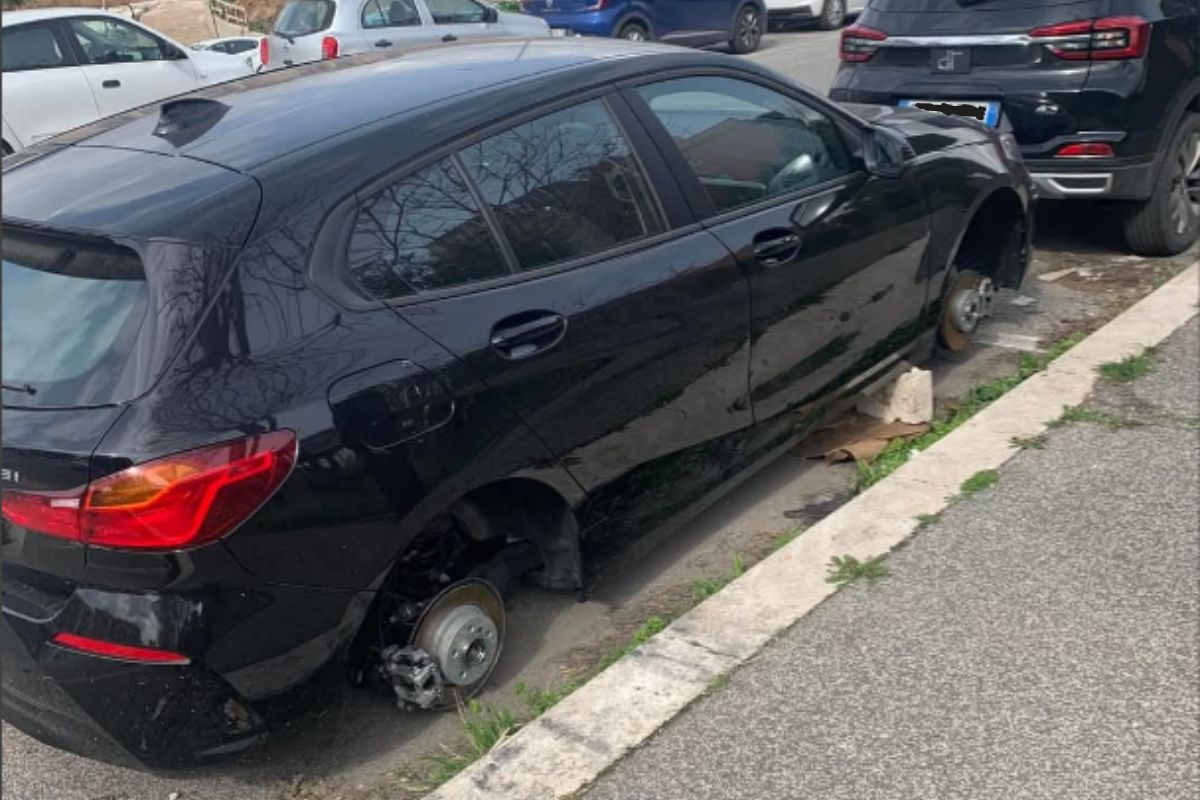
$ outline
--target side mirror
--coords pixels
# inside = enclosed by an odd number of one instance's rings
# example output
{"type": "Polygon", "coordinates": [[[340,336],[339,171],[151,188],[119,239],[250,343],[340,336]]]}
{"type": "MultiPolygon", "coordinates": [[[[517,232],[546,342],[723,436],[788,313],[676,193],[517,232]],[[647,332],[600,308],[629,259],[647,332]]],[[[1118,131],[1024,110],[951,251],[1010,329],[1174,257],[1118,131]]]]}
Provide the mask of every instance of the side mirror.
{"type": "Polygon", "coordinates": [[[494,23],[498,21],[499,17],[499,13],[496,8],[488,6],[484,10],[484,21],[488,23],[494,23]]]}
{"type": "Polygon", "coordinates": [[[863,139],[863,156],[867,170],[872,174],[881,177],[892,178],[899,177],[902,173],[910,150],[900,134],[883,128],[874,127],[869,129],[863,139]]]}

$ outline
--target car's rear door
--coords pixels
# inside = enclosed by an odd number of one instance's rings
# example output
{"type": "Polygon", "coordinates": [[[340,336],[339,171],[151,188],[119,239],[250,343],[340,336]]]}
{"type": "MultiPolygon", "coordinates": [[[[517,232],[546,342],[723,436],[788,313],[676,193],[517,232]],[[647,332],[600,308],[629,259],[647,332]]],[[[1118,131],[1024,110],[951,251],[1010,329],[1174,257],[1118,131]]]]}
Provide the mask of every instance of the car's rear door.
{"type": "MultiPolygon", "coordinates": [[[[1088,23],[1111,14],[1114,0],[876,0],[872,0],[862,23],[887,38],[866,40],[867,46],[877,48],[869,59],[854,66],[864,74],[888,75],[888,97],[858,98],[887,102],[933,100],[979,100],[996,102],[1024,144],[1042,143],[1056,136],[1088,129],[1071,96],[1085,87],[1091,64],[1086,58],[1078,60],[1060,55],[1089,37],[1088,23]]],[[[863,85],[881,88],[877,82],[864,80],[863,85]]]]}
{"type": "Polygon", "coordinates": [[[74,50],[69,45],[56,22],[48,21],[8,26],[3,29],[3,107],[5,119],[26,147],[50,136],[95,120],[100,114],[91,86],[77,63],[74,50]]]}
{"type": "Polygon", "coordinates": [[[176,59],[167,43],[152,36],[143,29],[126,22],[108,17],[91,17],[81,16],[64,19],[67,35],[75,46],[82,70],[94,92],[101,116],[107,116],[194,89],[197,85],[197,76],[191,62],[185,57],[176,59]]]}
{"type": "Polygon", "coordinates": [[[749,352],[749,293],[744,272],[719,241],[690,220],[670,179],[620,100],[593,93],[527,115],[414,171],[362,193],[348,248],[346,277],[366,297],[387,298],[399,315],[453,353],[487,384],[487,398],[470,398],[470,405],[496,401],[519,413],[592,496],[582,524],[605,517],[646,518],[671,511],[727,475],[738,455],[729,438],[753,423],[746,395],[749,352]]]}
{"type": "Polygon", "coordinates": [[[437,35],[442,41],[453,41],[459,39],[481,37],[489,35],[489,10],[475,0],[415,0],[425,4],[437,35]]]}
{"type": "Polygon", "coordinates": [[[753,313],[751,395],[759,423],[792,412],[808,412],[832,390],[892,359],[921,332],[927,285],[924,258],[929,234],[926,206],[918,185],[906,177],[886,178],[868,174],[855,153],[857,131],[832,109],[783,86],[737,72],[656,78],[626,88],[630,103],[656,128],[661,143],[707,226],[738,258],[750,274],[753,313]]]}
{"type": "Polygon", "coordinates": [[[439,37],[428,20],[423,20],[415,0],[369,0],[361,7],[360,22],[362,30],[363,50],[386,49],[434,41],[439,37]]]}

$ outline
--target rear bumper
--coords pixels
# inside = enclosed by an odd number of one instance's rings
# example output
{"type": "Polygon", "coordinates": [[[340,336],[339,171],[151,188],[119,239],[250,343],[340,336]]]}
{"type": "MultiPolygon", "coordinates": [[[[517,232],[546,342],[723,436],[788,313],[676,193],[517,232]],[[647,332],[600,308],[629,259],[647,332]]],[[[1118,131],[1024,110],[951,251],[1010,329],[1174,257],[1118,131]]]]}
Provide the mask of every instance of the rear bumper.
{"type": "Polygon", "coordinates": [[[1153,160],[1130,162],[1108,159],[1084,160],[1038,159],[1025,162],[1032,175],[1039,199],[1048,200],[1079,199],[1102,199],[1140,201],[1147,199],[1152,191],[1155,174],[1153,160]]]}
{"type": "Polygon", "coordinates": [[[816,19],[819,8],[817,3],[800,4],[784,1],[773,7],[769,2],[767,8],[768,20],[772,22],[808,22],[816,19]]]}
{"type": "Polygon", "coordinates": [[[546,14],[538,14],[538,18],[543,20],[553,29],[565,30],[570,34],[575,34],[607,37],[615,35],[616,14],[614,10],[608,10],[574,13],[546,14]]]}

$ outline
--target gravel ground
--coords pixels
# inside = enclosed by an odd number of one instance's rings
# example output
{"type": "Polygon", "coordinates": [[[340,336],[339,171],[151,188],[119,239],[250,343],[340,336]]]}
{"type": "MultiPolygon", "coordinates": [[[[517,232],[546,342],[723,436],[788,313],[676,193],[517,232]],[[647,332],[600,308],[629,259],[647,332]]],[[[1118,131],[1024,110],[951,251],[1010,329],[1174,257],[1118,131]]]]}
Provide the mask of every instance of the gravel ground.
{"type": "Polygon", "coordinates": [[[1200,499],[1200,387],[1198,383],[1197,323],[1193,321],[1161,349],[1153,375],[1136,384],[1100,389],[1095,405],[1114,418],[1143,424],[1117,428],[1080,423],[1054,430],[1045,449],[1025,451],[1002,470],[999,484],[951,508],[889,560],[892,577],[840,592],[597,782],[585,796],[589,800],[768,798],[1054,798],[1192,800],[1200,795],[1200,499]]]}

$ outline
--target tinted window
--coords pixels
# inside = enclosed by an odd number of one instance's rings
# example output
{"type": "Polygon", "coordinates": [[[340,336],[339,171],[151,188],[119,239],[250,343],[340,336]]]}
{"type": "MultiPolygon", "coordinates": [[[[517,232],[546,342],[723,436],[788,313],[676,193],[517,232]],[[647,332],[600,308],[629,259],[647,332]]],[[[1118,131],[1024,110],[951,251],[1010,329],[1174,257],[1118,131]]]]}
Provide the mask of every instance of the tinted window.
{"type": "Polygon", "coordinates": [[[485,12],[483,7],[471,0],[427,0],[427,6],[436,24],[479,23],[485,21],[485,12]]]}
{"type": "Polygon", "coordinates": [[[3,30],[1,54],[4,72],[12,71],[56,67],[65,65],[67,61],[52,31],[46,26],[17,26],[3,30]]]}
{"type": "Polygon", "coordinates": [[[228,54],[238,54],[258,48],[258,42],[254,40],[243,39],[221,43],[222,51],[228,54]]]}
{"type": "Polygon", "coordinates": [[[420,18],[413,0],[372,0],[363,8],[362,17],[362,24],[364,28],[373,28],[411,26],[420,25],[420,18]]]}
{"type": "Polygon", "coordinates": [[[467,148],[461,153],[468,170],[497,217],[522,269],[530,269],[593,253],[663,230],[663,225],[637,161],[602,101],[593,101],[551,114],[514,128],[467,148]]]}
{"type": "MultiPolygon", "coordinates": [[[[2,341],[3,381],[6,386],[30,386],[34,391],[30,397],[53,392],[55,385],[85,382],[93,372],[114,368],[105,358],[123,358],[146,315],[148,290],[144,270],[137,254],[126,248],[80,240],[52,239],[18,234],[6,228],[3,244],[2,341]]],[[[21,392],[5,392],[5,400],[28,405],[10,396],[21,392]]]]}
{"type": "Polygon", "coordinates": [[[160,42],[139,28],[121,21],[105,18],[69,19],[69,25],[84,54],[86,63],[97,64],[126,63],[163,60],[164,56],[160,42]]]}
{"type": "Polygon", "coordinates": [[[278,34],[288,36],[301,36],[325,30],[332,24],[336,4],[330,0],[290,0],[277,17],[274,30],[278,34]]]}
{"type": "Polygon", "coordinates": [[[729,78],[707,77],[673,80],[642,87],[638,89],[681,150],[719,212],[833,179],[851,172],[851,160],[837,127],[828,117],[784,95],[749,82],[729,78]]]}
{"type": "Polygon", "coordinates": [[[479,210],[452,161],[445,160],[415,173],[362,202],[355,224],[348,251],[348,269],[351,280],[372,297],[401,297],[506,275],[506,266],[479,210]]]}

